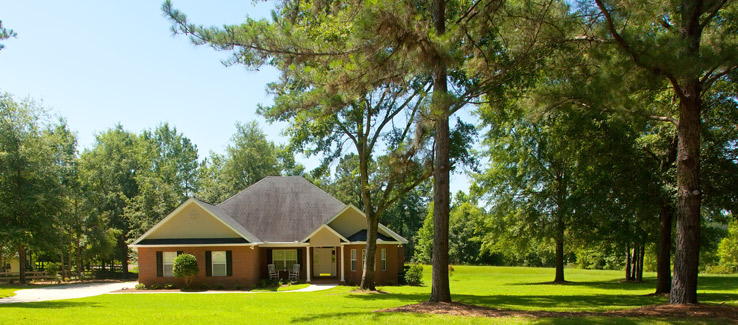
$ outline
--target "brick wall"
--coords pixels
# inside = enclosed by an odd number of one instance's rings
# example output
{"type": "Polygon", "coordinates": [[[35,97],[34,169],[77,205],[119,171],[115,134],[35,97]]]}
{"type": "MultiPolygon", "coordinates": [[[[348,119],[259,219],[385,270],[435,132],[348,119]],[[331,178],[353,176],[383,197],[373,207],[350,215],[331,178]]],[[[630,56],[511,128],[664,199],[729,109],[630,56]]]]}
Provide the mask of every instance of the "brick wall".
{"type": "Polygon", "coordinates": [[[184,279],[172,277],[157,277],[156,251],[182,251],[186,253],[194,255],[197,260],[200,271],[198,275],[192,280],[192,286],[195,288],[199,287],[202,282],[206,283],[212,288],[220,284],[232,289],[236,284],[240,284],[246,288],[252,288],[256,285],[262,276],[259,260],[263,249],[256,247],[252,248],[248,246],[215,246],[213,247],[138,247],[139,271],[139,282],[149,286],[156,283],[162,286],[169,283],[174,284],[181,288],[184,287],[184,279]],[[232,251],[232,276],[206,276],[205,255],[205,251],[225,251],[228,250],[232,251]]]}
{"type": "MultiPolygon", "coordinates": [[[[379,285],[398,284],[398,271],[401,270],[404,264],[404,249],[402,245],[392,244],[377,244],[376,259],[375,283],[379,285]],[[384,272],[381,268],[381,249],[386,249],[386,262],[387,266],[384,272]]],[[[362,251],[366,246],[362,244],[358,245],[346,245],[344,248],[344,256],[345,280],[347,284],[359,285],[361,281],[363,266],[362,255],[362,251]],[[351,249],[356,249],[357,264],[356,271],[351,271],[351,249]]]]}

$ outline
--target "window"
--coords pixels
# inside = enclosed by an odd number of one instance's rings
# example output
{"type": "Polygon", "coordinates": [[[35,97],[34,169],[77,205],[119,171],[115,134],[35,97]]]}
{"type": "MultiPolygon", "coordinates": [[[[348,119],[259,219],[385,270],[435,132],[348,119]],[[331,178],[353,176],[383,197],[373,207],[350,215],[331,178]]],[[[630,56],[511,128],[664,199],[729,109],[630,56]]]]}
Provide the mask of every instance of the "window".
{"type": "Polygon", "coordinates": [[[225,251],[212,251],[212,276],[227,276],[227,259],[225,251]]]}
{"type": "Polygon", "coordinates": [[[356,271],[357,267],[357,258],[356,249],[351,249],[351,271],[356,271]]]}
{"type": "Polygon", "coordinates": [[[382,271],[386,271],[386,250],[387,249],[383,248],[381,250],[381,269],[382,271]]]}
{"type": "Polygon", "coordinates": [[[173,270],[174,261],[177,255],[177,252],[162,252],[163,272],[163,276],[168,277],[174,277],[173,270]]]}
{"type": "Polygon", "coordinates": [[[297,249],[292,249],[290,250],[273,250],[272,255],[272,262],[277,270],[292,270],[294,264],[298,264],[297,257],[297,249]]]}

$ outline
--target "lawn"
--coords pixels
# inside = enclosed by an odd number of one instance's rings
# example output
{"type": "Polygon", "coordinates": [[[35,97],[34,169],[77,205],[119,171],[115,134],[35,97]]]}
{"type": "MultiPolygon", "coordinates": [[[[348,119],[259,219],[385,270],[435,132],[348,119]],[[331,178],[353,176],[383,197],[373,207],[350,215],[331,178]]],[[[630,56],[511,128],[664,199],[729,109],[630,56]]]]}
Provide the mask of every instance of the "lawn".
{"type": "MultiPolygon", "coordinates": [[[[353,287],[340,287],[323,291],[302,293],[298,292],[204,294],[117,294],[70,300],[8,305],[0,305],[0,323],[212,323],[216,321],[220,323],[373,323],[377,322],[408,323],[447,323],[451,324],[486,323],[618,323],[627,324],[650,323],[720,323],[716,320],[653,318],[609,318],[602,316],[579,318],[527,318],[521,317],[495,318],[375,312],[375,310],[411,304],[427,300],[430,289],[430,267],[425,267],[425,287],[381,287],[386,293],[355,293],[353,287]]],[[[634,308],[646,305],[666,303],[667,297],[645,296],[652,292],[655,280],[652,273],[647,275],[645,284],[621,283],[622,272],[567,269],[567,279],[573,283],[566,285],[552,285],[544,283],[553,279],[553,270],[540,268],[476,267],[458,266],[451,279],[451,288],[454,301],[505,309],[563,311],[599,311],[634,308]]],[[[705,275],[700,278],[699,295],[702,303],[738,305],[738,276],[719,276],[705,275]]]]}

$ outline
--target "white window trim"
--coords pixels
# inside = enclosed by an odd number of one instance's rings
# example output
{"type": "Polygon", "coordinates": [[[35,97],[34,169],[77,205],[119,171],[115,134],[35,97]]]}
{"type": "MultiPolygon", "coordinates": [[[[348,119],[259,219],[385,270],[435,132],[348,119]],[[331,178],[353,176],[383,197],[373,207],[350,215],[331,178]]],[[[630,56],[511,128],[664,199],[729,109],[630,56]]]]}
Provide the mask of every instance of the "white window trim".
{"type": "Polygon", "coordinates": [[[214,277],[224,277],[228,275],[227,268],[228,268],[227,261],[227,252],[225,251],[212,251],[211,254],[211,275],[214,277]],[[224,257],[225,261],[222,263],[216,263],[214,256],[217,254],[215,253],[222,253],[224,257]],[[223,270],[223,274],[216,274],[216,270],[215,265],[222,265],[224,266],[223,270]]]}
{"type": "Polygon", "coordinates": [[[381,271],[386,271],[386,250],[387,249],[383,248],[381,250],[381,271]]]}
{"type": "MultiPolygon", "coordinates": [[[[294,252],[295,260],[294,258],[295,263],[293,264],[300,264],[300,263],[297,256],[297,249],[276,249],[272,250],[272,259],[271,263],[275,265],[276,268],[276,266],[276,252],[284,252],[283,255],[283,259],[282,259],[278,261],[285,262],[282,264],[286,267],[288,261],[293,261],[293,259],[287,259],[287,252],[294,252]]],[[[278,270],[282,270],[284,269],[277,268],[278,270]]]]}
{"type": "Polygon", "coordinates": [[[356,271],[357,269],[357,258],[356,249],[351,249],[350,256],[351,254],[351,271],[356,271]]]}
{"type": "Polygon", "coordinates": [[[162,252],[162,259],[163,277],[174,277],[173,270],[174,260],[175,260],[177,256],[177,252],[165,251],[166,252],[162,252]],[[174,258],[170,261],[172,262],[167,262],[166,256],[170,254],[174,254],[174,258]],[[166,272],[168,271],[167,266],[172,266],[169,269],[171,273],[166,272]]]}

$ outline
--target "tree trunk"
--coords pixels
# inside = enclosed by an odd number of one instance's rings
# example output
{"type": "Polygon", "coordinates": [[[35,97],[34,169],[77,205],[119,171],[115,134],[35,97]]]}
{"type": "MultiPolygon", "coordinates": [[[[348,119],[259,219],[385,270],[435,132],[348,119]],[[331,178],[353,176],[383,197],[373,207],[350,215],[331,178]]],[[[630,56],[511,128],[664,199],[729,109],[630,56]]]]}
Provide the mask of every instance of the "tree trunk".
{"type": "Polygon", "coordinates": [[[566,282],[564,276],[564,235],[565,227],[563,213],[559,208],[556,213],[556,229],[555,246],[556,244],[555,253],[555,276],[554,283],[562,283],[566,282]]]}
{"type": "Polygon", "coordinates": [[[641,244],[641,252],[638,257],[638,272],[636,275],[636,281],[640,282],[643,281],[643,265],[644,255],[646,255],[646,245],[642,243],[641,244]]]}
{"type": "Polygon", "coordinates": [[[626,243],[626,263],[625,276],[625,280],[627,281],[631,280],[631,252],[630,243],[626,243]]]}
{"type": "Polygon", "coordinates": [[[638,265],[637,266],[638,256],[638,245],[634,241],[633,245],[632,254],[632,258],[631,263],[632,267],[630,276],[629,280],[635,281],[636,280],[636,276],[638,265]]]}
{"type": "Polygon", "coordinates": [[[677,195],[678,203],[676,245],[676,252],[674,262],[674,275],[670,297],[670,304],[684,304],[697,303],[697,283],[699,259],[700,235],[700,219],[701,193],[699,181],[700,143],[701,122],[700,117],[701,101],[699,97],[700,87],[698,80],[692,80],[685,83],[683,88],[684,96],[680,103],[680,116],[679,125],[677,129],[679,138],[677,165],[677,195]]]}
{"type": "Polygon", "coordinates": [[[78,234],[76,238],[76,253],[77,271],[78,281],[82,281],[82,266],[81,251],[80,242],[81,240],[79,234],[78,234]]]}
{"type": "MultiPolygon", "coordinates": [[[[63,248],[60,254],[60,263],[61,267],[62,281],[64,281],[66,273],[65,270],[65,266],[64,253],[63,248]]],[[[55,275],[54,276],[55,278],[55,275]]]]}
{"type": "Polygon", "coordinates": [[[562,283],[566,282],[564,276],[564,263],[563,259],[564,249],[563,240],[559,239],[556,239],[556,250],[555,255],[556,253],[555,260],[555,276],[554,283],[562,283]]]}
{"type": "Polygon", "coordinates": [[[18,257],[19,269],[19,283],[23,285],[27,284],[26,279],[26,251],[24,246],[23,245],[19,245],[18,249],[19,259],[18,257]]]}
{"type": "MultiPolygon", "coordinates": [[[[429,302],[451,302],[448,273],[448,234],[450,206],[449,207],[450,195],[449,183],[450,164],[449,160],[450,154],[449,110],[446,66],[441,57],[436,57],[435,64],[432,105],[435,128],[434,208],[434,231],[432,265],[432,288],[429,302]]],[[[432,5],[434,26],[437,35],[445,35],[445,0],[434,0],[432,5]]]]}
{"type": "Polygon", "coordinates": [[[659,243],[657,261],[657,279],[656,294],[666,294],[670,292],[671,286],[671,265],[670,261],[671,249],[671,236],[672,230],[673,208],[668,202],[662,202],[659,218],[660,220],[659,239],[659,243]]]}
{"type": "Polygon", "coordinates": [[[376,290],[374,278],[376,257],[376,243],[378,227],[378,217],[374,212],[372,207],[371,196],[369,189],[369,181],[368,162],[370,158],[366,154],[366,141],[361,141],[359,153],[360,157],[360,172],[362,191],[362,198],[367,225],[367,232],[366,251],[363,263],[363,270],[360,288],[364,290],[376,290]]]}

